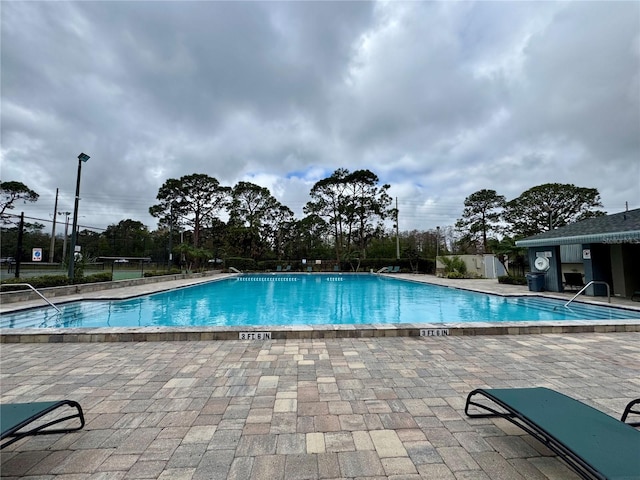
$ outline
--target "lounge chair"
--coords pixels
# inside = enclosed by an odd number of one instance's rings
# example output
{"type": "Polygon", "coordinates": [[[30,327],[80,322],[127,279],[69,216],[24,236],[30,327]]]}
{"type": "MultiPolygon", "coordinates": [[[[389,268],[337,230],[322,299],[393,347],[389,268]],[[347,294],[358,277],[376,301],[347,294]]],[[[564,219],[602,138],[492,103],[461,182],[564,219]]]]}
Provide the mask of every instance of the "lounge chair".
{"type": "Polygon", "coordinates": [[[627,417],[628,419],[629,414],[640,415],[640,399],[637,399],[630,402],[626,407],[621,418],[621,421],[626,423],[629,425],[636,427],[640,427],[640,421],[627,422],[627,417]],[[634,409],[636,405],[639,405],[638,409],[634,409]]]}
{"type": "Polygon", "coordinates": [[[339,272],[340,270],[340,265],[334,265],[333,270],[335,272],[339,272]]]}
{"type": "Polygon", "coordinates": [[[310,266],[309,265],[306,269],[307,273],[311,273],[313,272],[313,268],[310,266]]]}
{"type": "Polygon", "coordinates": [[[585,285],[583,279],[582,274],[577,272],[568,272],[564,274],[565,281],[564,286],[565,289],[578,290],[582,289],[585,285]]]}
{"type": "Polygon", "coordinates": [[[279,272],[283,271],[282,270],[282,265],[277,265],[276,271],[279,272]]]}
{"type": "Polygon", "coordinates": [[[400,266],[393,266],[389,272],[390,273],[399,273],[400,271],[400,266]]]}
{"type": "Polygon", "coordinates": [[[286,269],[284,270],[287,272],[291,271],[291,265],[287,265],[286,269]]]}
{"type": "Polygon", "coordinates": [[[501,417],[518,426],[554,452],[581,476],[586,479],[640,479],[640,432],[633,427],[579,401],[547,388],[523,388],[519,389],[477,389],[468,394],[464,412],[470,417],[501,417]],[[486,398],[481,404],[472,398],[477,395],[486,398]],[[468,411],[470,406],[477,407],[482,413],[468,411]]]}
{"type": "Polygon", "coordinates": [[[0,448],[4,448],[24,437],[28,436],[71,432],[82,429],[85,423],[82,407],[76,402],[71,400],[62,400],[62,401],[4,404],[0,404],[0,423],[1,433],[0,438],[2,442],[0,448]],[[26,427],[56,410],[66,406],[76,409],[76,412],[62,417],[53,418],[45,423],[40,423],[27,429],[26,427]],[[80,426],[51,429],[47,428],[75,418],[79,418],[80,426]]]}

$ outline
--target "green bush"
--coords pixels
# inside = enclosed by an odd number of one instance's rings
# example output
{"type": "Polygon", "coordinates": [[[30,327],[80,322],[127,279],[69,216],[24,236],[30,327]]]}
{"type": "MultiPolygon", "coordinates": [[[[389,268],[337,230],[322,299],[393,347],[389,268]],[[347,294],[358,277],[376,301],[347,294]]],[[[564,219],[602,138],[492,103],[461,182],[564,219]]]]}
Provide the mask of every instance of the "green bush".
{"type": "Polygon", "coordinates": [[[254,259],[250,258],[236,257],[232,257],[225,259],[225,268],[233,267],[239,270],[244,271],[253,271],[257,270],[257,265],[254,259]]]}
{"type": "MultiPolygon", "coordinates": [[[[278,265],[284,268],[289,264],[287,261],[267,260],[263,260],[265,261],[260,261],[256,262],[256,268],[260,271],[275,271],[278,265]]],[[[231,265],[234,266],[236,265],[231,265]]]]}
{"type": "Polygon", "coordinates": [[[444,270],[445,276],[448,278],[465,278],[465,274],[467,273],[467,267],[464,261],[459,256],[447,257],[446,256],[440,258],[443,264],[445,265],[444,270]],[[449,276],[452,274],[458,274],[461,276],[449,276]]]}
{"type": "Polygon", "coordinates": [[[455,271],[445,274],[446,278],[453,279],[462,279],[466,278],[466,275],[462,273],[455,271]]]}
{"type": "MultiPolygon", "coordinates": [[[[67,275],[48,275],[46,276],[41,276],[25,278],[16,278],[6,279],[2,281],[2,285],[9,285],[19,283],[28,283],[37,289],[51,287],[64,286],[69,284],[67,275]]],[[[2,288],[2,291],[12,291],[29,289],[27,288],[29,287],[18,286],[14,287],[6,287],[2,288]]]]}
{"type": "Polygon", "coordinates": [[[527,285],[527,282],[526,277],[522,276],[513,276],[505,275],[503,276],[499,276],[498,278],[498,282],[502,284],[523,285],[527,285]]]}
{"type": "MultiPolygon", "coordinates": [[[[2,291],[15,291],[28,289],[28,287],[20,286],[13,287],[9,285],[20,283],[27,283],[38,289],[53,287],[65,286],[70,285],[67,275],[46,275],[42,276],[23,278],[12,278],[3,280],[1,284],[9,286],[2,288],[2,291]]],[[[75,284],[96,283],[111,281],[111,273],[107,272],[103,272],[86,276],[87,277],[76,277],[75,284]]]]}
{"type": "Polygon", "coordinates": [[[89,275],[75,279],[75,284],[96,283],[107,282],[112,281],[112,276],[110,272],[105,272],[89,275]]]}
{"type": "Polygon", "coordinates": [[[172,268],[171,270],[149,271],[145,271],[143,275],[145,277],[151,277],[169,275],[180,274],[182,273],[180,269],[176,268],[172,268]]]}

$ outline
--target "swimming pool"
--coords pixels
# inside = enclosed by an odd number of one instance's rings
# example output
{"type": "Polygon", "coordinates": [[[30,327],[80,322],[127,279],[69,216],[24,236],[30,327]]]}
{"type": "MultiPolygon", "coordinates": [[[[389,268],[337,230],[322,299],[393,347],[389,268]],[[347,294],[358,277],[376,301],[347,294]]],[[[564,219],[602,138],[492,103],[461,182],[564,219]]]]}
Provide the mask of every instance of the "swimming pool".
{"type": "Polygon", "coordinates": [[[368,274],[262,274],[245,275],[121,301],[83,301],[60,305],[61,315],[49,307],[4,314],[0,317],[0,329],[27,328],[178,327],[219,326],[234,327],[239,326],[342,325],[424,323],[541,321],[550,320],[615,320],[640,319],[639,311],[575,303],[566,309],[563,301],[537,297],[504,297],[368,274]]]}

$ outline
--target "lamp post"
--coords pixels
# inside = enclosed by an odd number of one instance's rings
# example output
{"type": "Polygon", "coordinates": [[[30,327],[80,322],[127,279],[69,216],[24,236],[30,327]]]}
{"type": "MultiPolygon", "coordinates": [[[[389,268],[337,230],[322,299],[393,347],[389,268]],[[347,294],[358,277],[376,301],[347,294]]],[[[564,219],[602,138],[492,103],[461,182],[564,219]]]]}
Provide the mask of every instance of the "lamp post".
{"type": "Polygon", "coordinates": [[[70,282],[73,283],[74,281],[75,246],[76,246],[77,232],[77,227],[78,211],[80,190],[81,170],[82,162],[87,162],[90,157],[82,152],[78,157],[78,167],[76,188],[72,229],[70,246],[68,276],[70,282]]]}

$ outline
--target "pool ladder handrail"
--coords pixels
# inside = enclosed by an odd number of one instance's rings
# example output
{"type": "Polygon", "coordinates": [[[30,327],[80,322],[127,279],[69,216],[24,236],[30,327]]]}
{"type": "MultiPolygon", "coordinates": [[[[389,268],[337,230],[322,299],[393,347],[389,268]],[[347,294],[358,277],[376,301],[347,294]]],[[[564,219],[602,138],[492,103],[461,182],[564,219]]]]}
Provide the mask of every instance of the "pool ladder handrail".
{"type": "Polygon", "coordinates": [[[590,286],[596,284],[604,284],[607,288],[608,303],[611,303],[610,287],[609,287],[608,283],[604,281],[593,280],[589,282],[564,305],[566,308],[571,303],[583,292],[590,286]]]}
{"type": "Polygon", "coordinates": [[[31,284],[27,283],[12,283],[10,284],[0,284],[0,288],[3,286],[24,286],[28,287],[32,290],[38,295],[47,303],[52,307],[60,314],[62,313],[60,309],[50,301],[34,287],[31,284]]]}

